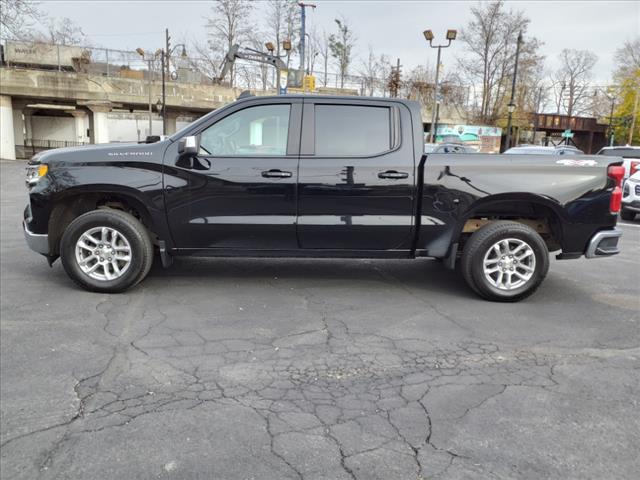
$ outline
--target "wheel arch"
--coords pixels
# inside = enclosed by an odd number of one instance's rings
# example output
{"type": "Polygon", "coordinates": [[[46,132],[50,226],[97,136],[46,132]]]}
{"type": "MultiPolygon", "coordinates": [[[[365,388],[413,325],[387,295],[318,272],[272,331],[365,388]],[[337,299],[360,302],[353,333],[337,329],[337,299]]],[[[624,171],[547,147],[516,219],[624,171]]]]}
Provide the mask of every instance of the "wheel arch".
{"type": "Polygon", "coordinates": [[[110,208],[127,212],[137,218],[147,230],[152,239],[156,238],[156,226],[149,210],[136,190],[124,187],[93,185],[90,190],[86,188],[70,189],[65,191],[63,195],[57,198],[49,218],[48,227],[49,241],[51,256],[59,256],[60,242],[63,233],[69,224],[76,218],[84,213],[101,208],[110,208]]]}
{"type": "Polygon", "coordinates": [[[511,193],[493,195],[481,198],[475,202],[460,216],[454,243],[458,242],[462,248],[464,243],[465,227],[468,227],[468,222],[475,219],[500,220],[509,220],[527,224],[527,220],[536,221],[545,220],[545,227],[537,230],[545,240],[550,251],[559,249],[563,247],[564,231],[563,225],[567,222],[565,213],[561,205],[555,200],[545,196],[527,193],[520,193],[516,195],[511,193]]]}

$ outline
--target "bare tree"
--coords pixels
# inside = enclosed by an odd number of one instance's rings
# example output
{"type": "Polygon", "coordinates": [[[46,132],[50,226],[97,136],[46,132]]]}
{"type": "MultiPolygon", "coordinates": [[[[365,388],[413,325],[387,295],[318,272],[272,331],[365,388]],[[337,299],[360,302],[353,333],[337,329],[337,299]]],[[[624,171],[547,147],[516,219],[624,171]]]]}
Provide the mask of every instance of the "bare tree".
{"type": "Polygon", "coordinates": [[[553,82],[556,95],[556,104],[558,113],[565,112],[569,117],[582,114],[588,109],[591,103],[592,91],[590,87],[590,82],[592,75],[592,71],[597,61],[597,56],[591,52],[587,50],[563,49],[559,55],[561,66],[555,73],[553,77],[553,82]]]}
{"type": "Polygon", "coordinates": [[[615,93],[617,104],[615,115],[619,119],[615,128],[615,136],[619,139],[626,139],[627,144],[633,144],[640,141],[640,123],[637,118],[640,111],[640,36],[626,42],[615,53],[616,70],[613,76],[616,83],[615,93]]]}
{"type": "Polygon", "coordinates": [[[458,66],[470,84],[480,86],[478,110],[475,114],[478,121],[485,123],[493,123],[499,118],[504,110],[515,58],[516,40],[521,31],[525,39],[521,47],[519,68],[540,69],[543,59],[537,52],[541,43],[536,38],[526,38],[526,33],[530,20],[520,11],[506,10],[503,0],[483,3],[471,8],[472,19],[461,31],[461,38],[471,55],[458,59],[458,66]]]}
{"type": "Polygon", "coordinates": [[[196,40],[190,41],[189,51],[194,53],[188,56],[189,66],[212,82],[217,82],[220,73],[220,69],[225,53],[222,49],[214,49],[212,44],[196,40]]]}
{"type": "Polygon", "coordinates": [[[255,90],[257,85],[258,78],[257,71],[254,65],[251,65],[246,63],[242,63],[237,65],[237,75],[239,79],[236,86],[241,86],[250,90],[255,90]]]}
{"type": "Polygon", "coordinates": [[[320,56],[323,62],[323,86],[326,87],[328,82],[328,65],[331,54],[330,41],[330,36],[324,30],[322,34],[319,40],[320,40],[318,47],[319,56],[320,56]]]}
{"type": "Polygon", "coordinates": [[[309,74],[313,74],[315,67],[316,58],[320,55],[321,43],[316,27],[312,25],[309,30],[308,42],[307,47],[306,64],[306,70],[309,74]]]}
{"type": "Polygon", "coordinates": [[[406,73],[404,78],[402,96],[417,101],[423,106],[430,106],[433,102],[433,90],[435,74],[435,70],[428,65],[419,65],[406,73]]]}
{"type": "Polygon", "coordinates": [[[378,58],[377,62],[379,66],[379,74],[382,81],[381,87],[382,91],[381,93],[383,97],[386,96],[387,90],[387,84],[391,74],[392,68],[391,58],[387,55],[383,54],[378,58]]]}
{"type": "Polygon", "coordinates": [[[374,53],[373,48],[369,45],[369,52],[366,61],[362,62],[359,73],[363,80],[364,93],[369,96],[373,96],[375,92],[376,86],[379,80],[380,72],[380,65],[374,53]]]}
{"type": "Polygon", "coordinates": [[[631,40],[626,41],[623,46],[616,50],[614,57],[616,65],[615,77],[618,79],[631,77],[634,73],[640,70],[640,36],[639,36],[631,40]]]}
{"type": "Polygon", "coordinates": [[[338,29],[337,34],[330,35],[329,40],[329,47],[333,58],[335,58],[337,66],[339,70],[340,80],[340,88],[344,88],[344,81],[348,74],[349,67],[352,60],[352,50],[355,44],[355,38],[351,26],[346,18],[342,17],[334,20],[338,29]]]}
{"type": "MultiPolygon", "coordinates": [[[[253,4],[247,0],[216,0],[211,10],[211,17],[205,18],[207,22],[206,26],[209,31],[209,44],[213,51],[219,50],[221,45],[225,45],[226,48],[225,53],[229,51],[234,44],[241,44],[248,40],[249,27],[248,22],[253,9],[253,4]]],[[[232,65],[229,72],[229,83],[232,88],[235,80],[235,66],[232,65]]]]}
{"type": "Polygon", "coordinates": [[[291,41],[294,48],[296,44],[297,32],[296,27],[299,22],[299,8],[295,0],[269,0],[266,7],[265,26],[268,39],[275,42],[275,54],[280,55],[282,46],[282,42],[286,39],[291,41]]]}
{"type": "Polygon", "coordinates": [[[45,31],[34,33],[31,40],[60,45],[81,45],[86,46],[90,44],[88,37],[84,33],[81,27],[76,24],[68,17],[48,19],[45,25],[45,31]]]}
{"type": "MultiPolygon", "coordinates": [[[[274,72],[273,67],[264,63],[260,63],[252,66],[259,79],[262,90],[266,91],[269,85],[269,74],[274,72]]],[[[255,50],[262,51],[265,49],[264,44],[261,40],[264,38],[264,34],[258,31],[251,34],[250,46],[255,50]]]]}
{"type": "Polygon", "coordinates": [[[29,36],[30,32],[40,13],[37,7],[38,3],[27,0],[0,0],[0,38],[7,39],[23,39],[29,36]]]}

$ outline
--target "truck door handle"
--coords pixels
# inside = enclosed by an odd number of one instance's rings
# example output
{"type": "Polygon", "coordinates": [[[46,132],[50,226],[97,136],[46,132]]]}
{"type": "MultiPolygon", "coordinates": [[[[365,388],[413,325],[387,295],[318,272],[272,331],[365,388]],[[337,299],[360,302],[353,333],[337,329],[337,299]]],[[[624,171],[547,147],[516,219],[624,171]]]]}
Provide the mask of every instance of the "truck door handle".
{"type": "Polygon", "coordinates": [[[405,172],[400,172],[393,170],[388,170],[390,171],[380,172],[378,174],[378,178],[383,179],[404,179],[409,177],[409,174],[405,172]]]}
{"type": "Polygon", "coordinates": [[[268,171],[263,171],[261,175],[265,178],[288,178],[292,176],[292,172],[282,171],[277,169],[273,169],[268,171]]]}

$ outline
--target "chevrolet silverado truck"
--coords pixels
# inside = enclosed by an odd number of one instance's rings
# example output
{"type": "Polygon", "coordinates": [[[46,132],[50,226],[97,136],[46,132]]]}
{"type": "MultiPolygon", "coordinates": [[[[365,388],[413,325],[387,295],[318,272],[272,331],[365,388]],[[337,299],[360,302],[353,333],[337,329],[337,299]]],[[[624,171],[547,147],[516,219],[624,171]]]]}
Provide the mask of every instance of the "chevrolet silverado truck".
{"type": "Polygon", "coordinates": [[[616,157],[464,154],[424,154],[421,110],[417,103],[400,99],[287,95],[274,97],[246,97],[210,113],[166,139],[146,144],[109,144],[47,151],[32,158],[27,167],[29,202],[24,212],[24,233],[29,247],[47,257],[50,265],[59,257],[67,274],[82,288],[100,292],[121,292],[143,281],[156,257],[166,268],[176,256],[306,257],[412,259],[429,256],[441,260],[445,268],[458,268],[471,289],[481,296],[494,301],[518,301],[534,292],[548,273],[550,251],[560,259],[606,257],[617,253],[621,231],[615,227],[621,199],[622,159],[616,157]]]}

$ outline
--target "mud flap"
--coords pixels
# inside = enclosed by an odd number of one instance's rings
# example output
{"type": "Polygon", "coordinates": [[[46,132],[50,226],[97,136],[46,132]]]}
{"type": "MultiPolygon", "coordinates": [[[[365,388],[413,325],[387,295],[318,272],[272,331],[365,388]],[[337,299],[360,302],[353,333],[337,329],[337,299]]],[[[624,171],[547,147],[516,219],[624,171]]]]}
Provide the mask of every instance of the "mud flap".
{"type": "Polygon", "coordinates": [[[168,252],[166,248],[166,244],[164,240],[159,240],[158,245],[159,245],[159,249],[162,265],[165,269],[171,266],[173,262],[173,258],[168,252]]]}

